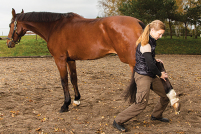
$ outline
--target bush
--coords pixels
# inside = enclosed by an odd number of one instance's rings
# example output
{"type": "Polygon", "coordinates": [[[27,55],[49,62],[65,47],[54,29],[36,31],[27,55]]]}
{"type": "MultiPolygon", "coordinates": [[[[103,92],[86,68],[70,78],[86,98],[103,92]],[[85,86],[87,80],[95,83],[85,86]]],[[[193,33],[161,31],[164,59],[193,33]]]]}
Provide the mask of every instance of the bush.
{"type": "Polygon", "coordinates": [[[157,41],[156,54],[183,54],[196,55],[200,55],[201,53],[201,38],[195,39],[184,39],[176,38],[178,39],[174,38],[172,39],[166,38],[162,38],[157,41]]]}

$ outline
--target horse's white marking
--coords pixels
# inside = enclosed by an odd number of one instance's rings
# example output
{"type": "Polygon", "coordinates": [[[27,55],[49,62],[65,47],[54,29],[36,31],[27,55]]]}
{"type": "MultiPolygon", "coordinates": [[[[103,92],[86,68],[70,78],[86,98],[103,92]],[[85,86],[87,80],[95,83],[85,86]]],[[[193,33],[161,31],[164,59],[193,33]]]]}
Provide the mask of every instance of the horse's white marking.
{"type": "Polygon", "coordinates": [[[74,99],[73,103],[78,106],[80,105],[80,101],[78,99],[77,101],[75,100],[74,99]]]}
{"type": "Polygon", "coordinates": [[[180,114],[180,111],[177,112],[176,110],[175,113],[176,115],[180,114]]]}
{"type": "Polygon", "coordinates": [[[166,94],[170,101],[172,107],[176,102],[180,101],[178,100],[180,99],[176,97],[176,93],[174,89],[172,89],[169,91],[170,92],[166,94]]]}

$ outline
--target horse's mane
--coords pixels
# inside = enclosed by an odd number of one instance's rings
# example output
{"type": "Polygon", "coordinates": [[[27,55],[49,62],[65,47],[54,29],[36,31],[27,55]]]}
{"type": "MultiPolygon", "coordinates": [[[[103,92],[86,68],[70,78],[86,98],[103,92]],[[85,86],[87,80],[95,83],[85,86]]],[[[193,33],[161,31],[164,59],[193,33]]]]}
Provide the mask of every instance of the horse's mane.
{"type": "Polygon", "coordinates": [[[76,16],[77,17],[83,18],[79,15],[71,12],[69,13],[59,13],[43,12],[30,12],[28,13],[23,13],[17,14],[17,20],[20,21],[25,21],[40,22],[47,22],[56,21],[62,18],[71,18],[76,16]]]}

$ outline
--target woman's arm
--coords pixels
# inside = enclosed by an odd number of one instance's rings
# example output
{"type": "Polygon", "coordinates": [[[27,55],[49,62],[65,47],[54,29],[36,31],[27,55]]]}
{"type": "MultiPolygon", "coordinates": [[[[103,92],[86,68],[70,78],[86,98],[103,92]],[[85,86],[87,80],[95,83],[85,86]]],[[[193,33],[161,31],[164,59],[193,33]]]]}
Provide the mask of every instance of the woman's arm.
{"type": "Polygon", "coordinates": [[[160,72],[156,65],[155,64],[154,60],[151,53],[151,48],[150,44],[148,44],[144,46],[141,46],[140,50],[144,57],[145,57],[145,61],[147,65],[151,72],[152,70],[153,74],[154,74],[165,80],[165,78],[168,78],[167,73],[163,72],[160,72]]]}
{"type": "Polygon", "coordinates": [[[160,78],[162,74],[161,73],[155,64],[155,63],[152,57],[151,52],[146,52],[144,53],[143,54],[144,58],[145,56],[145,61],[150,71],[154,74],[159,76],[160,78]]]}

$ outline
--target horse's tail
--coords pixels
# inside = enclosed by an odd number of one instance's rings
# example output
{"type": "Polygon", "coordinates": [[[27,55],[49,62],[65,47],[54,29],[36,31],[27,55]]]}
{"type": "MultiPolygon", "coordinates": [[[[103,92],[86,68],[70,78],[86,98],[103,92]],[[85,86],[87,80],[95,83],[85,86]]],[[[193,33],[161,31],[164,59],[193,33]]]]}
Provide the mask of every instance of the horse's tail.
{"type": "Polygon", "coordinates": [[[129,102],[132,103],[136,102],[136,96],[137,90],[136,83],[134,77],[135,72],[133,71],[132,77],[131,80],[130,85],[129,85],[124,93],[124,97],[125,101],[129,98],[129,102]]]}
{"type": "Polygon", "coordinates": [[[143,30],[146,26],[143,22],[139,20],[139,22],[138,22],[142,28],[143,30]]]}
{"type": "MultiPolygon", "coordinates": [[[[136,83],[134,78],[135,72],[133,69],[133,73],[131,79],[130,85],[129,85],[124,93],[124,97],[125,101],[129,98],[129,102],[132,103],[136,102],[136,98],[137,88],[136,83]]],[[[141,21],[139,19],[138,22],[142,28],[143,29],[147,26],[141,21]]]]}

